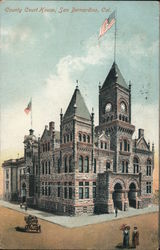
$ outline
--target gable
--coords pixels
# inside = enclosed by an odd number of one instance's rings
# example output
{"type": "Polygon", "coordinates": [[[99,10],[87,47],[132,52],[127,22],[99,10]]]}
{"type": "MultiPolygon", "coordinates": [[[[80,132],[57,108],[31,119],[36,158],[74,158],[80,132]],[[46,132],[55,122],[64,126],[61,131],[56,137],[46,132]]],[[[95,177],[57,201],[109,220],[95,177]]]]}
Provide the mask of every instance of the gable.
{"type": "Polygon", "coordinates": [[[138,141],[137,144],[137,148],[142,150],[149,151],[149,149],[148,145],[146,141],[142,136],[138,141]]]}

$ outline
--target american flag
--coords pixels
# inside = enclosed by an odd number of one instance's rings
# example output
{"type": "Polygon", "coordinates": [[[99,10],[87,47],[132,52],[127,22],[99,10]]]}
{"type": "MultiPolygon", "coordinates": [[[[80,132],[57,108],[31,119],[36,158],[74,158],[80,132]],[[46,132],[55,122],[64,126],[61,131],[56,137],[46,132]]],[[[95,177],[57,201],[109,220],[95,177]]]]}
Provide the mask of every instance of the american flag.
{"type": "Polygon", "coordinates": [[[102,25],[100,29],[99,36],[99,38],[105,34],[112,26],[115,22],[116,20],[115,15],[115,11],[114,11],[110,14],[109,18],[105,19],[105,20],[102,25]]]}
{"type": "Polygon", "coordinates": [[[32,102],[31,99],[27,106],[24,110],[24,112],[28,115],[31,110],[32,106],[32,102]]]}

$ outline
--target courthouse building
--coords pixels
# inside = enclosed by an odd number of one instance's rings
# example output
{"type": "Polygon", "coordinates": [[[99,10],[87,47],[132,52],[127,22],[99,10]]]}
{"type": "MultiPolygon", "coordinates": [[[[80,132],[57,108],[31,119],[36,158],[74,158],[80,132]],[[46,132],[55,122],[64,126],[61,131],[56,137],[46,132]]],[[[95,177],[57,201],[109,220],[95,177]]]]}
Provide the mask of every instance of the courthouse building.
{"type": "Polygon", "coordinates": [[[137,137],[133,139],[133,135],[135,128],[131,121],[131,85],[126,83],[116,63],[113,64],[102,86],[99,86],[99,124],[95,127],[94,120],[94,112],[89,112],[78,86],[75,89],[73,95],[65,113],[60,112],[60,132],[55,130],[55,124],[52,120],[45,128],[41,137],[37,139],[34,135],[34,131],[30,129],[29,134],[24,139],[24,158],[13,160],[8,160],[3,163],[4,178],[4,200],[16,200],[26,202],[29,206],[59,214],[78,215],[86,213],[90,214],[97,213],[113,213],[115,207],[126,212],[130,206],[136,209],[146,207],[152,202],[153,188],[154,150],[154,145],[146,142],[143,129],[139,129],[137,137]]]}

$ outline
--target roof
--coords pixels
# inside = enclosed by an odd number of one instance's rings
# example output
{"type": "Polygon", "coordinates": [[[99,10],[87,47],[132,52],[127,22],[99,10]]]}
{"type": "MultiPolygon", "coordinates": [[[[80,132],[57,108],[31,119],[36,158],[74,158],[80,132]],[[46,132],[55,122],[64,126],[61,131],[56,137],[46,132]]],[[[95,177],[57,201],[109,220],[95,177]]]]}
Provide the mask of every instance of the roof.
{"type": "Polygon", "coordinates": [[[74,115],[74,110],[76,106],[76,115],[82,118],[84,118],[90,120],[90,114],[84,100],[78,87],[79,86],[77,86],[74,92],[70,102],[66,111],[64,115],[64,119],[74,115]]]}
{"type": "Polygon", "coordinates": [[[128,86],[119,69],[117,64],[114,62],[104,82],[102,88],[103,89],[115,83],[116,83],[125,88],[128,89],[128,86]]]}

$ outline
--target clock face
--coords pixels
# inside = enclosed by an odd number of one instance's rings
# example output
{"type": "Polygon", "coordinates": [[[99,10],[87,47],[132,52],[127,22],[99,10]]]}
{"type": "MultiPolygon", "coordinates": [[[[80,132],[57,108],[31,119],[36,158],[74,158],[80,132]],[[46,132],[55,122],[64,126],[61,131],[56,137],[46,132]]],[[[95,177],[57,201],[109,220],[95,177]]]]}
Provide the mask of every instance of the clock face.
{"type": "Polygon", "coordinates": [[[120,108],[121,106],[121,111],[124,112],[126,111],[126,106],[124,102],[121,102],[120,108]]]}
{"type": "Polygon", "coordinates": [[[107,103],[105,109],[106,112],[110,112],[112,108],[112,104],[111,103],[107,103]]]}

